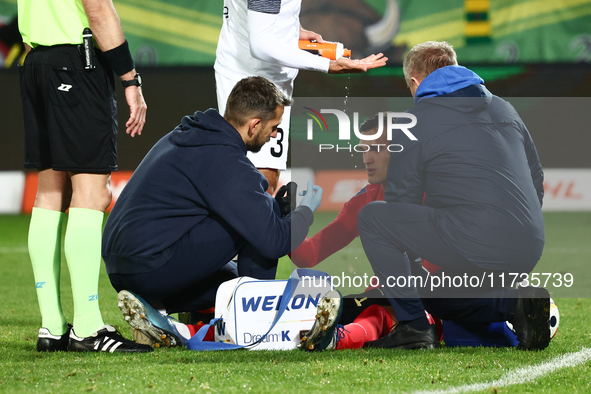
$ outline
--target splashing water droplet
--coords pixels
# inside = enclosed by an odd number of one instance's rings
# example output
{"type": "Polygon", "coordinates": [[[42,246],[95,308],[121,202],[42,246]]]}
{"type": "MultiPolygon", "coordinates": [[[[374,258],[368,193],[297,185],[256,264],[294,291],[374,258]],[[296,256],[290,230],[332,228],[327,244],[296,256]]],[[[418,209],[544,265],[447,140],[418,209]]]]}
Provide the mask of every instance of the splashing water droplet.
{"type": "MultiPolygon", "coordinates": [[[[345,91],[346,91],[345,95],[344,104],[344,112],[347,112],[347,103],[349,96],[350,92],[349,91],[348,82],[346,87],[345,85],[345,91]]],[[[347,78],[350,80],[350,77],[347,78]]]]}

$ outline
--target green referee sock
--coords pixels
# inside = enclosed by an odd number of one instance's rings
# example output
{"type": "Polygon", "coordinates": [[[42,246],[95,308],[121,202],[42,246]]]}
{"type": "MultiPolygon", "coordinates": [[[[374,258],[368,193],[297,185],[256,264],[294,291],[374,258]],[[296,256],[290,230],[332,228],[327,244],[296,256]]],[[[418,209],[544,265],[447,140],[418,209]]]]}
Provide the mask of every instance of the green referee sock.
{"type": "Polygon", "coordinates": [[[37,296],[42,319],[42,327],[49,330],[51,334],[59,336],[67,332],[67,323],[62,310],[60,299],[61,242],[62,222],[65,215],[62,212],[33,207],[28,236],[28,248],[34,274],[37,296]]]}
{"type": "Polygon", "coordinates": [[[79,337],[87,337],[104,326],[98,303],[98,285],[100,272],[102,227],[104,213],[100,211],[82,208],[70,208],[64,246],[66,259],[70,273],[74,305],[74,312],[73,327],[75,334],[79,337]]]}

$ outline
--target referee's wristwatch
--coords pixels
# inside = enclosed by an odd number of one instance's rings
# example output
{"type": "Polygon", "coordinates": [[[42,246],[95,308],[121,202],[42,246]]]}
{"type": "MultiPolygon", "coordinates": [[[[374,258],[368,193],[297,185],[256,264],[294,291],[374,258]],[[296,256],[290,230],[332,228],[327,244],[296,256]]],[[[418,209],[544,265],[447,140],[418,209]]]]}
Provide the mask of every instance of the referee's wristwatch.
{"type": "Polygon", "coordinates": [[[134,77],[134,79],[126,81],[122,81],[122,84],[124,88],[126,88],[130,86],[136,86],[141,87],[142,85],[142,79],[139,73],[136,73],[134,77]]]}

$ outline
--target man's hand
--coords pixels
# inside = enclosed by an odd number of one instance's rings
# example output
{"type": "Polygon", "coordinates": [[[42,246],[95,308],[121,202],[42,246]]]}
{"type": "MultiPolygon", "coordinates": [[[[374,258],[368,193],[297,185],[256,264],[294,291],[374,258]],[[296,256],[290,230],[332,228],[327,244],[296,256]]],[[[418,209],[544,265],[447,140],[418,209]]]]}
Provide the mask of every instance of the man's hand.
{"type": "Polygon", "coordinates": [[[346,58],[341,58],[335,61],[331,61],[330,64],[328,73],[333,74],[356,73],[360,73],[365,72],[370,69],[383,67],[388,59],[381,53],[375,55],[371,55],[363,59],[353,60],[346,58]]]}
{"type": "Polygon", "coordinates": [[[125,89],[125,95],[127,103],[130,109],[130,115],[129,119],[126,123],[126,133],[133,137],[137,134],[140,135],[146,120],[147,105],[146,104],[142,92],[141,87],[135,86],[130,86],[125,89]]]}
{"type": "Polygon", "coordinates": [[[300,25],[300,29],[299,40],[304,40],[315,41],[319,43],[324,43],[324,41],[321,35],[312,31],[307,30],[303,29],[300,25]]]}
{"type": "Polygon", "coordinates": [[[280,187],[275,195],[275,199],[278,203],[280,207],[281,215],[283,217],[287,216],[290,212],[294,210],[296,206],[297,188],[297,184],[294,182],[289,182],[289,183],[280,187]]]}
{"type": "Polygon", "coordinates": [[[320,186],[314,185],[312,180],[309,180],[307,184],[307,189],[299,193],[300,196],[304,196],[300,204],[300,205],[309,207],[313,213],[321,204],[323,190],[320,186]]]}

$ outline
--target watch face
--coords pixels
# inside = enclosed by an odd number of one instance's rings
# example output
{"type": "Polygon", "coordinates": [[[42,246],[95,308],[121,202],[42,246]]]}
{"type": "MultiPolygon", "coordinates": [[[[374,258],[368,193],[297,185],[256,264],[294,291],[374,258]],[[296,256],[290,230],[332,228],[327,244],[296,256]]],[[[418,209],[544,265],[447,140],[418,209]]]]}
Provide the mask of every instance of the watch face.
{"type": "Polygon", "coordinates": [[[142,84],[142,79],[139,73],[136,73],[135,79],[139,82],[139,86],[143,85],[142,84]]]}

